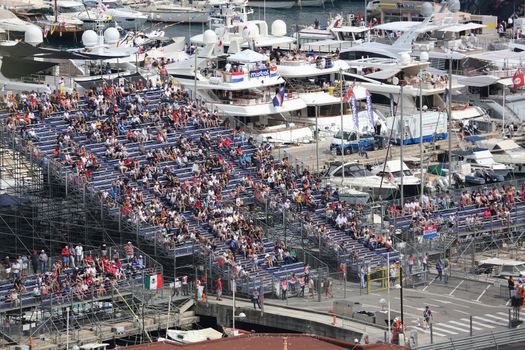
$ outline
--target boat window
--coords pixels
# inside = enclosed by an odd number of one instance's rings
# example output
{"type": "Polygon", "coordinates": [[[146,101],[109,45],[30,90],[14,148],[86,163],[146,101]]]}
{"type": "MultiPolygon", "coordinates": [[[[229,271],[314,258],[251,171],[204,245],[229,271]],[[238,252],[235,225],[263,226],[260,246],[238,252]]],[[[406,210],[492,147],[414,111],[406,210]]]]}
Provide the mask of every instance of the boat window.
{"type": "Polygon", "coordinates": [[[514,266],[511,266],[507,265],[502,267],[501,273],[508,274],[513,274],[514,266]]]}
{"type": "Polygon", "coordinates": [[[105,2],[104,5],[109,9],[115,9],[120,8],[119,4],[115,2],[105,2]]]}
{"type": "Polygon", "coordinates": [[[85,10],[83,6],[75,6],[67,7],[59,6],[58,8],[58,12],[61,13],[75,13],[82,12],[85,10]]]}
{"type": "Polygon", "coordinates": [[[333,175],[335,177],[341,177],[342,175],[342,168],[340,168],[340,169],[336,171],[333,175]]]}
{"type": "MultiPolygon", "coordinates": [[[[395,177],[401,177],[401,171],[395,171],[397,172],[392,172],[392,175],[395,177]]],[[[412,176],[412,174],[410,170],[404,170],[404,176],[412,176]]]]}
{"type": "Polygon", "coordinates": [[[348,175],[351,176],[359,177],[364,176],[369,176],[372,174],[360,165],[351,165],[346,167],[348,168],[348,172],[352,174],[353,175],[348,175]]]}
{"type": "MultiPolygon", "coordinates": [[[[344,140],[348,140],[350,139],[350,135],[353,133],[350,132],[344,132],[344,140]]],[[[340,139],[341,139],[342,134],[341,130],[339,130],[334,137],[340,139]]]]}

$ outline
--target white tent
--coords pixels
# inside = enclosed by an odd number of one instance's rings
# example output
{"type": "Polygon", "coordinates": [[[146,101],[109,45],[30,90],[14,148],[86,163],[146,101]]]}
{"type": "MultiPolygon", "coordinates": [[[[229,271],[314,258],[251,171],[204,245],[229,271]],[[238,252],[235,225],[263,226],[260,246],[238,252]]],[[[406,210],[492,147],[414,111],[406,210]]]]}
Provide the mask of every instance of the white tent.
{"type": "Polygon", "coordinates": [[[229,56],[226,60],[241,63],[252,63],[263,62],[267,60],[267,56],[261,54],[249,49],[247,49],[229,56]]]}

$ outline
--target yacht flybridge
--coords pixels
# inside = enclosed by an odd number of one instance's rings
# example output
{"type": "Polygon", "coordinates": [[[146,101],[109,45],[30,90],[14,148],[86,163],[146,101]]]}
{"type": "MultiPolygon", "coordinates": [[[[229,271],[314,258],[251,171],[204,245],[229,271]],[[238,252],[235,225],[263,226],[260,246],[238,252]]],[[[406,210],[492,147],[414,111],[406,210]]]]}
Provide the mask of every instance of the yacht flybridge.
{"type": "Polygon", "coordinates": [[[169,73],[182,85],[186,88],[197,92],[197,96],[203,100],[221,115],[236,117],[245,123],[259,128],[262,135],[266,132],[276,141],[288,142],[297,138],[297,133],[301,133],[303,137],[312,137],[312,131],[308,128],[293,129],[293,119],[297,117],[297,112],[307,107],[297,95],[286,90],[285,81],[278,73],[276,67],[267,63],[268,57],[248,49],[229,55],[221,53],[217,46],[217,38],[214,32],[209,30],[204,33],[207,45],[187,60],[170,64],[166,66],[169,73]]]}
{"type": "MultiPolygon", "coordinates": [[[[341,118],[341,101],[344,97],[344,91],[342,97],[340,83],[344,73],[351,67],[345,62],[334,55],[324,54],[317,55],[307,54],[300,54],[292,56],[285,56],[281,58],[277,67],[277,71],[287,82],[288,91],[292,91],[307,104],[307,109],[300,120],[310,125],[316,125],[321,130],[329,130],[333,131],[341,129],[341,119],[343,119],[343,129],[355,130],[359,129],[360,133],[372,130],[374,126],[370,124],[370,117],[363,107],[359,108],[361,104],[367,97],[367,90],[360,86],[352,86],[352,92],[357,101],[356,108],[364,110],[358,112],[358,128],[354,124],[354,116],[348,101],[343,101],[343,118],[341,118]]],[[[375,110],[374,117],[379,123],[384,123],[384,117],[375,110]]],[[[351,87],[344,87],[345,90],[351,87]]]]}

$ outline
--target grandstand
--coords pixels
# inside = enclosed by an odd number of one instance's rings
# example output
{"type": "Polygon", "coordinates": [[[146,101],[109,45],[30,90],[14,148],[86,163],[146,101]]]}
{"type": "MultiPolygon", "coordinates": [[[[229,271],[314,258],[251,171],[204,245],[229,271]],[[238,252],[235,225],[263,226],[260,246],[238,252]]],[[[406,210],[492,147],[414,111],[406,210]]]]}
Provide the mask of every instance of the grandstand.
{"type": "MultiPolygon", "coordinates": [[[[9,142],[17,151],[26,153],[44,169],[48,168],[48,175],[64,180],[64,191],[78,191],[83,198],[89,198],[89,205],[100,209],[100,217],[112,217],[118,224],[118,230],[105,235],[119,242],[131,239],[166,266],[171,257],[180,257],[191,255],[198,251],[206,255],[210,245],[214,246],[212,263],[214,271],[227,275],[226,269],[218,267],[218,260],[230,250],[229,241],[217,239],[209,224],[202,222],[188,206],[182,207],[171,204],[166,196],[159,196],[154,187],[134,176],[128,168],[122,169],[124,159],[142,166],[148,164],[151,152],[161,153],[173,147],[179,147],[182,137],[186,138],[194,150],[203,149],[202,136],[207,136],[212,147],[206,147],[210,157],[226,162],[228,178],[218,191],[224,202],[243,203],[234,207],[241,212],[254,200],[254,189],[245,187],[246,178],[259,179],[256,163],[247,161],[254,157],[258,147],[250,142],[246,142],[237,129],[215,123],[200,123],[196,121],[203,109],[192,105],[185,99],[176,97],[167,98],[162,88],[140,92],[119,101],[118,114],[124,120],[129,111],[129,104],[139,105],[151,117],[171,105],[184,110],[201,109],[197,112],[188,112],[188,122],[177,127],[162,128],[167,124],[165,120],[148,118],[139,125],[135,125],[128,119],[118,131],[114,142],[125,149],[125,157],[108,157],[106,140],[96,140],[84,129],[72,130],[71,118],[93,123],[97,118],[87,112],[93,110],[92,102],[82,96],[78,101],[78,114],[72,107],[66,116],[62,110],[55,111],[44,117],[37,115],[29,121],[8,119],[9,113],[5,113],[8,128],[6,134],[11,138],[9,142]],[[176,211],[181,214],[190,234],[179,241],[174,232],[153,218],[141,219],[138,211],[126,209],[129,203],[124,203],[122,194],[114,194],[119,191],[117,181],[126,183],[119,190],[142,194],[144,207],[155,206],[176,211]],[[96,165],[89,169],[78,165],[79,155],[72,151],[71,145],[81,149],[96,160],[96,165]],[[138,132],[147,128],[148,139],[139,142],[129,137],[129,130],[138,132]],[[66,134],[70,136],[72,143],[61,145],[62,140],[56,140],[66,134]],[[219,147],[221,140],[231,140],[231,145],[219,147]],[[63,152],[61,147],[71,152],[63,152]],[[160,261],[161,255],[167,258],[160,261]]],[[[265,266],[264,259],[275,252],[275,243],[263,238],[261,250],[257,250],[256,268],[253,263],[254,259],[239,259],[235,262],[252,278],[271,288],[270,281],[293,274],[300,275],[303,271],[303,263],[296,261],[284,265],[282,261],[272,267],[265,266]]],[[[338,255],[341,261],[346,261],[353,250],[358,254],[360,262],[374,266],[384,264],[385,249],[372,251],[364,246],[362,241],[352,238],[349,232],[332,227],[326,237],[326,245],[343,247],[345,252],[338,255]]],[[[195,180],[194,163],[204,164],[204,159],[183,164],[174,160],[163,159],[156,164],[159,186],[166,188],[175,176],[180,183],[189,183],[195,180]]],[[[314,195],[318,207],[313,214],[314,222],[330,223],[331,219],[325,216],[319,194],[314,195]]],[[[214,164],[207,175],[221,176],[223,165],[214,164]]],[[[88,228],[84,236],[68,237],[69,242],[89,240],[91,233],[88,228]]],[[[324,266],[319,262],[317,267],[324,266]]],[[[277,196],[277,188],[273,191],[277,196]]]]}

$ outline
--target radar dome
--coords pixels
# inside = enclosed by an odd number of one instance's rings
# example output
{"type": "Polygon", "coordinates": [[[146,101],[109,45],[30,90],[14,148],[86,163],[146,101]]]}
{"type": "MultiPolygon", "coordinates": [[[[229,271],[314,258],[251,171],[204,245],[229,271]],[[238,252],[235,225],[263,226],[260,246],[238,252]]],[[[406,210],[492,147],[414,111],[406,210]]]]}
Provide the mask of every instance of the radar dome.
{"type": "Polygon", "coordinates": [[[40,28],[36,26],[32,25],[25,31],[24,36],[24,41],[29,44],[35,46],[43,42],[43,34],[40,28]]]}
{"type": "Polygon", "coordinates": [[[276,20],[272,23],[271,28],[271,32],[273,36],[279,36],[277,37],[285,36],[287,31],[286,23],[282,20],[276,20]]]}
{"type": "Polygon", "coordinates": [[[423,3],[421,7],[420,12],[423,17],[428,17],[432,15],[434,11],[434,8],[432,3],[426,2],[424,3],[423,3]]]}
{"type": "Polygon", "coordinates": [[[92,30],[86,30],[82,35],[82,39],[81,37],[82,42],[85,47],[93,47],[97,45],[98,40],[98,36],[96,32],[92,30]]]}
{"type": "Polygon", "coordinates": [[[407,53],[401,53],[399,58],[399,62],[403,65],[406,65],[410,63],[411,59],[410,55],[407,53]]]}
{"type": "Polygon", "coordinates": [[[113,27],[108,27],[104,32],[104,42],[109,45],[113,45],[117,44],[120,38],[120,34],[118,30],[117,29],[113,27]]]}
{"type": "Polygon", "coordinates": [[[420,57],[421,62],[428,62],[429,58],[429,53],[425,51],[426,52],[421,52],[420,57]]]}
{"type": "Polygon", "coordinates": [[[244,27],[242,34],[243,39],[248,40],[254,39],[255,38],[259,36],[259,30],[258,26],[252,23],[250,23],[244,27]]]}
{"type": "Polygon", "coordinates": [[[212,30],[206,30],[203,35],[203,40],[204,44],[214,44],[218,41],[216,33],[212,30]]]}
{"type": "Polygon", "coordinates": [[[449,0],[448,4],[449,11],[453,13],[458,12],[460,9],[461,5],[459,0],[449,0]]]}

